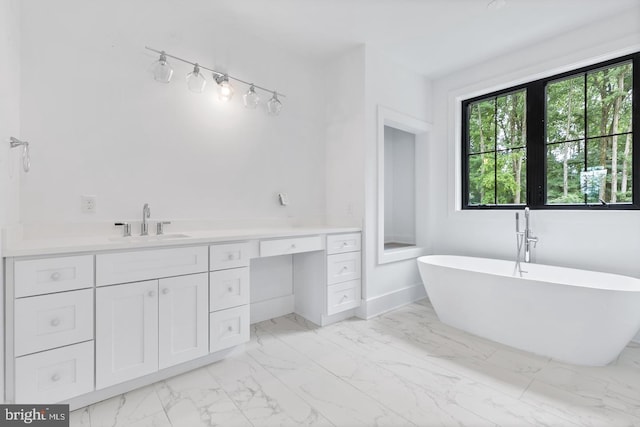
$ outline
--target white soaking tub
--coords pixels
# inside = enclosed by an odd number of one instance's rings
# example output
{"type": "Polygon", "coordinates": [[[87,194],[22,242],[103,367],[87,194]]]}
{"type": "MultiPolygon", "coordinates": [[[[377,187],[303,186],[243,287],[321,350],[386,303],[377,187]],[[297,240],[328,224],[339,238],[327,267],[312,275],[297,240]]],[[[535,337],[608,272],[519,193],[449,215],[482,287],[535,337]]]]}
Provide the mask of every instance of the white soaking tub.
{"type": "Polygon", "coordinates": [[[574,364],[599,366],[608,364],[616,358],[640,328],[640,279],[620,275],[535,264],[522,264],[523,277],[514,276],[514,261],[459,256],[433,255],[418,258],[419,271],[429,298],[440,320],[444,323],[482,337],[507,345],[574,364]]]}

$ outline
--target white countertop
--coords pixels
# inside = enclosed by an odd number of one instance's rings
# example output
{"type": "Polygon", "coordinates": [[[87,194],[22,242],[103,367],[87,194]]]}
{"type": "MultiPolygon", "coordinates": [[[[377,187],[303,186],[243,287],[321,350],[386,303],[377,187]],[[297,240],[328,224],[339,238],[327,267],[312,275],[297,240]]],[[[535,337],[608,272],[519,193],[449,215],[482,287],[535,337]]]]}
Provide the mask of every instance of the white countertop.
{"type": "Polygon", "coordinates": [[[256,228],[218,229],[182,232],[178,231],[167,232],[166,235],[185,234],[189,237],[169,238],[159,239],[153,235],[143,238],[135,236],[125,238],[112,235],[73,237],[54,237],[39,239],[17,239],[5,241],[3,252],[3,257],[36,256],[85,252],[104,251],[203,244],[232,241],[277,238],[312,235],[339,233],[360,232],[360,228],[348,227],[315,226],[317,227],[290,227],[256,228]]]}

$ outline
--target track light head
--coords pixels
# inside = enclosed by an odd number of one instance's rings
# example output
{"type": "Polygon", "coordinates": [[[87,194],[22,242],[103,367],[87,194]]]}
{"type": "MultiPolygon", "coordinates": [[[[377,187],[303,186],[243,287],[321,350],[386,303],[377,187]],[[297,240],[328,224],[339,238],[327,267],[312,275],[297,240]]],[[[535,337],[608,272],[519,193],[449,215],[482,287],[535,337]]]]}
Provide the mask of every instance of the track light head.
{"type": "Polygon", "coordinates": [[[153,64],[151,69],[154,79],[159,82],[165,83],[169,83],[171,79],[173,74],[173,70],[170,64],[168,63],[166,55],[163,50],[160,54],[158,61],[153,64]]]}
{"type": "Polygon", "coordinates": [[[255,109],[259,103],[260,102],[260,98],[258,94],[257,94],[255,90],[255,85],[251,84],[249,89],[243,96],[243,101],[246,108],[255,109]]]}
{"type": "Polygon", "coordinates": [[[224,102],[228,102],[232,98],[234,93],[234,87],[230,84],[228,75],[226,74],[222,75],[218,74],[214,74],[214,78],[218,86],[217,92],[218,92],[218,99],[224,102]]]}
{"type": "Polygon", "coordinates": [[[278,94],[275,90],[271,98],[267,103],[267,107],[268,113],[275,116],[279,115],[283,107],[282,103],[281,102],[278,98],[278,94]]]}

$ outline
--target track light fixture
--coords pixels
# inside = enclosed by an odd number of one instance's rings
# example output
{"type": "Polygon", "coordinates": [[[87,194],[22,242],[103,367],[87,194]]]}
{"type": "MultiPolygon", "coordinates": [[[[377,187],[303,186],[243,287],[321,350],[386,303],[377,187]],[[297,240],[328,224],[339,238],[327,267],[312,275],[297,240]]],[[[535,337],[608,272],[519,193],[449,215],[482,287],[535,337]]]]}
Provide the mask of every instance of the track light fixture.
{"type": "Polygon", "coordinates": [[[164,51],[159,52],[155,51],[161,55],[158,60],[153,64],[151,69],[154,79],[159,82],[165,83],[169,83],[171,79],[173,74],[173,70],[171,66],[167,61],[167,57],[164,51]]]}
{"type": "Polygon", "coordinates": [[[201,73],[199,65],[196,63],[192,72],[188,73],[186,77],[187,85],[190,91],[197,93],[202,93],[207,83],[205,78],[201,73]]]}
{"type": "Polygon", "coordinates": [[[213,78],[217,85],[218,99],[223,102],[227,102],[231,100],[234,94],[235,90],[231,83],[231,80],[250,86],[248,90],[243,96],[243,102],[246,108],[255,109],[259,104],[261,99],[256,90],[258,89],[273,94],[266,104],[267,112],[271,115],[277,115],[281,112],[283,105],[278,96],[285,97],[286,95],[264,87],[259,86],[221,72],[202,66],[197,63],[145,46],[145,48],[160,55],[158,60],[152,66],[151,70],[155,80],[164,83],[169,83],[173,74],[173,69],[167,60],[169,58],[192,65],[194,70],[186,75],[187,89],[200,94],[204,91],[207,81],[201,70],[206,70],[212,73],[213,78]]]}
{"type": "Polygon", "coordinates": [[[224,102],[228,102],[232,98],[235,91],[232,85],[230,84],[228,75],[224,74],[225,75],[218,75],[214,74],[214,78],[218,86],[217,90],[219,99],[224,102]]]}
{"type": "Polygon", "coordinates": [[[272,96],[271,98],[267,103],[267,109],[269,114],[275,116],[279,115],[283,107],[282,103],[281,102],[278,98],[278,93],[274,91],[272,96]]]}
{"type": "Polygon", "coordinates": [[[258,94],[257,94],[255,90],[255,87],[252,83],[249,89],[243,96],[243,102],[246,108],[255,109],[259,103],[260,102],[260,98],[258,94]]]}

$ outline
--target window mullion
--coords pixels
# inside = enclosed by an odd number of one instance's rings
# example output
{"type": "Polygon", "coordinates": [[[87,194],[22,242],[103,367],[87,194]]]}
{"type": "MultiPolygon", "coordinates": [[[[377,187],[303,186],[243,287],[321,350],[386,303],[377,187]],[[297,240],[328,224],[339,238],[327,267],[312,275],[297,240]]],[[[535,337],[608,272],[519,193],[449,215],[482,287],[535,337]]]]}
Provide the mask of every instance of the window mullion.
{"type": "Polygon", "coordinates": [[[544,205],[546,198],[545,181],[546,175],[545,152],[546,148],[545,137],[545,86],[544,82],[538,81],[527,85],[527,112],[526,110],[527,124],[527,204],[532,207],[536,207],[544,205]]]}

